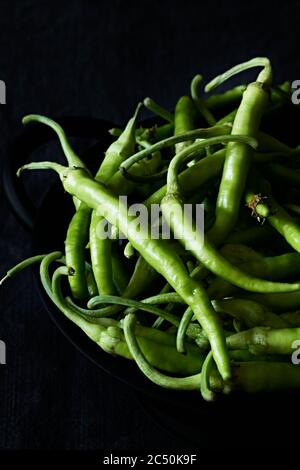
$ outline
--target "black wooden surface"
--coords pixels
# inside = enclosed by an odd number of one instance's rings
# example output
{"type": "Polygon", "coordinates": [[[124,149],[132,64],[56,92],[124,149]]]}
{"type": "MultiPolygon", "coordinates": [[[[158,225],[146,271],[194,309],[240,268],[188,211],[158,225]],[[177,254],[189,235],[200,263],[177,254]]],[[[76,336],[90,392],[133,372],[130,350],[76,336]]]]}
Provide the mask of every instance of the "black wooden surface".
{"type": "MultiPolygon", "coordinates": [[[[209,78],[238,62],[256,55],[267,55],[272,58],[277,80],[300,79],[298,55],[298,25],[300,8],[297,1],[281,2],[245,2],[147,1],[79,1],[51,2],[27,0],[17,2],[0,0],[0,78],[7,84],[7,105],[0,105],[1,162],[5,158],[4,143],[21,129],[20,119],[25,113],[38,112],[50,115],[88,115],[105,118],[123,124],[141,98],[149,95],[171,109],[179,95],[188,92],[191,77],[199,71],[209,78]]],[[[131,390],[98,370],[77,352],[56,329],[47,316],[33,286],[31,271],[26,271],[2,287],[0,293],[0,338],[7,344],[7,365],[0,365],[0,449],[162,449],[166,451],[187,447],[185,442],[169,435],[142,410],[131,390]]],[[[0,273],[31,253],[31,237],[17,222],[4,198],[1,189],[0,226],[0,273]]]]}

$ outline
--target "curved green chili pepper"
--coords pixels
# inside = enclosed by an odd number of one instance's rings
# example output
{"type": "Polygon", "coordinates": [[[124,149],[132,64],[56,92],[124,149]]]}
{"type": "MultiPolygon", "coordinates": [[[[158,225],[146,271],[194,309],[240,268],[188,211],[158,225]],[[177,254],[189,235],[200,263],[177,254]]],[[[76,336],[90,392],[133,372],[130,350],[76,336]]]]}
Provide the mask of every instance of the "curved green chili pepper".
{"type": "MultiPolygon", "coordinates": [[[[78,199],[74,198],[74,202],[77,210],[72,219],[69,225],[65,241],[66,263],[70,267],[69,284],[73,295],[76,299],[83,300],[87,299],[89,295],[87,282],[85,274],[85,266],[84,261],[85,253],[85,249],[88,239],[88,233],[90,221],[90,209],[81,203],[78,199]]],[[[80,159],[73,150],[63,129],[60,125],[51,119],[40,115],[26,115],[22,121],[25,125],[31,122],[39,122],[53,129],[57,135],[68,163],[70,167],[86,168],[80,159]]]]}
{"type": "Polygon", "coordinates": [[[40,263],[44,258],[46,255],[44,254],[42,255],[38,255],[28,258],[27,259],[22,261],[7,271],[6,275],[0,280],[0,286],[9,278],[13,277],[16,274],[26,268],[36,263],[40,263]]]}
{"type": "Polygon", "coordinates": [[[103,185],[91,178],[85,170],[65,167],[54,162],[41,162],[25,165],[19,170],[18,174],[25,169],[52,169],[59,174],[66,191],[74,195],[94,209],[105,208],[104,215],[110,223],[117,225],[120,231],[125,234],[136,250],[140,252],[147,262],[158,271],[186,302],[193,310],[196,317],[206,332],[209,339],[216,363],[222,377],[226,380],[231,376],[230,362],[225,343],[224,334],[217,317],[202,286],[197,282],[190,278],[180,258],[167,245],[164,240],[154,240],[149,237],[149,232],[141,233],[137,238],[135,229],[130,224],[131,219],[125,207],[120,206],[119,200],[108,191],[103,185]]]}
{"type": "MultiPolygon", "coordinates": [[[[282,255],[271,257],[261,257],[256,260],[251,260],[248,262],[236,263],[231,260],[232,264],[237,264],[241,270],[259,278],[270,280],[278,280],[290,278],[296,275],[300,275],[300,257],[299,253],[288,253],[282,255]]],[[[208,290],[208,294],[212,299],[232,296],[239,290],[230,283],[219,277],[216,277],[209,286],[208,290]]]]}
{"type": "Polygon", "coordinates": [[[282,235],[289,245],[293,247],[300,254],[300,229],[299,225],[294,218],[289,215],[277,202],[273,197],[270,197],[270,201],[271,213],[267,219],[267,220],[272,226],[276,230],[282,235]]]}

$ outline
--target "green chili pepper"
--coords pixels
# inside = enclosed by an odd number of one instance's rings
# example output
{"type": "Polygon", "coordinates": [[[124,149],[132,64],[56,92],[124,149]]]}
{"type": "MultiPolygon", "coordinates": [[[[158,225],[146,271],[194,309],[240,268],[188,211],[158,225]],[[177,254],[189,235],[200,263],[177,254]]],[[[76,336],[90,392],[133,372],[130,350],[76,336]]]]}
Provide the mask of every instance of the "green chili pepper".
{"type": "MultiPolygon", "coordinates": [[[[73,296],[77,299],[83,300],[88,298],[89,294],[85,271],[84,257],[85,255],[85,249],[88,239],[88,233],[90,221],[90,210],[77,199],[73,197],[76,208],[76,211],[69,225],[65,241],[66,263],[70,268],[69,283],[73,296]]],[[[73,150],[63,129],[58,123],[46,117],[39,115],[26,115],[22,121],[25,125],[31,122],[38,122],[52,128],[57,135],[66,158],[70,167],[77,167],[86,168],[85,166],[73,150]]]]}
{"type": "MultiPolygon", "coordinates": [[[[237,264],[241,270],[259,278],[270,280],[278,280],[290,278],[296,275],[300,275],[300,255],[297,253],[288,253],[282,255],[271,257],[262,257],[258,260],[254,260],[244,263],[236,263],[231,260],[232,264],[237,264]]],[[[208,289],[209,296],[213,299],[227,297],[234,295],[238,290],[235,286],[221,278],[218,277],[213,280],[208,289]]]]}
{"type": "Polygon", "coordinates": [[[90,222],[90,217],[91,213],[89,208],[85,205],[80,204],[79,208],[73,217],[69,225],[65,242],[65,249],[66,263],[69,268],[69,277],[68,277],[71,290],[74,298],[81,300],[87,299],[89,295],[85,272],[85,265],[84,258],[85,246],[88,239],[88,235],[90,222]]]}
{"type": "MultiPolygon", "coordinates": [[[[90,227],[90,245],[91,261],[96,282],[99,294],[109,295],[114,293],[114,286],[112,270],[111,255],[111,241],[109,236],[102,236],[99,232],[99,228],[105,221],[102,215],[97,213],[94,209],[92,216],[90,227]]],[[[136,122],[141,105],[139,103],[133,116],[126,125],[125,129],[116,141],[112,143],[106,152],[105,156],[95,177],[96,180],[104,184],[108,183],[118,170],[119,166],[124,159],[128,158],[134,151],[136,140],[135,142],[136,122]]]]}
{"type": "MultiPolygon", "coordinates": [[[[174,136],[178,136],[186,133],[195,129],[195,122],[197,114],[196,109],[194,103],[190,97],[186,96],[182,96],[178,101],[176,105],[175,111],[174,124],[174,136]]],[[[184,141],[175,144],[176,153],[177,152],[186,147],[192,143],[189,141],[184,141]]]]}
{"type": "Polygon", "coordinates": [[[34,265],[32,264],[38,263],[42,261],[46,255],[44,254],[42,255],[38,255],[28,258],[27,259],[22,261],[7,271],[6,275],[0,280],[0,286],[9,278],[13,277],[13,276],[29,266],[34,265]]]}
{"type": "MultiPolygon", "coordinates": [[[[208,233],[210,240],[216,244],[222,242],[235,226],[238,216],[241,199],[245,186],[249,165],[251,158],[251,148],[246,143],[240,142],[232,142],[228,144],[226,154],[222,178],[219,191],[216,208],[216,217],[215,224],[208,233]]],[[[267,89],[270,85],[272,76],[271,67],[268,59],[264,58],[256,58],[233,68],[212,80],[206,87],[206,91],[211,90],[232,76],[239,72],[253,67],[262,66],[263,68],[258,77],[256,82],[250,84],[244,92],[242,100],[234,120],[232,131],[232,135],[240,134],[256,137],[262,115],[268,103],[268,93],[267,89]]]]}
{"type": "Polygon", "coordinates": [[[231,376],[229,357],[225,345],[224,335],[214,311],[211,306],[204,290],[200,284],[190,279],[181,260],[168,246],[164,240],[152,240],[147,233],[142,233],[137,239],[135,231],[130,224],[131,220],[125,207],[120,206],[119,202],[104,186],[92,179],[86,171],[76,168],[67,168],[52,162],[42,162],[26,165],[21,169],[52,169],[59,174],[66,191],[74,195],[94,209],[105,208],[105,216],[109,222],[117,225],[120,231],[124,233],[137,251],[139,251],[148,263],[164,276],[166,280],[191,307],[208,336],[216,363],[222,377],[226,380],[231,376]]]}
{"type": "Polygon", "coordinates": [[[298,224],[293,217],[290,216],[277,202],[273,197],[270,197],[269,200],[270,201],[271,213],[267,219],[267,220],[272,226],[276,230],[282,235],[289,245],[293,247],[296,251],[300,252],[300,228],[298,224]]]}
{"type": "Polygon", "coordinates": [[[295,342],[300,340],[300,328],[290,328],[272,329],[268,327],[256,327],[227,337],[227,344],[230,349],[248,349],[253,354],[276,354],[291,355],[295,350],[295,342]]]}
{"type": "Polygon", "coordinates": [[[208,97],[204,100],[205,105],[210,109],[214,111],[219,109],[226,108],[226,106],[230,106],[239,103],[241,100],[244,92],[247,86],[245,85],[239,85],[235,87],[222,93],[212,95],[208,97]]]}

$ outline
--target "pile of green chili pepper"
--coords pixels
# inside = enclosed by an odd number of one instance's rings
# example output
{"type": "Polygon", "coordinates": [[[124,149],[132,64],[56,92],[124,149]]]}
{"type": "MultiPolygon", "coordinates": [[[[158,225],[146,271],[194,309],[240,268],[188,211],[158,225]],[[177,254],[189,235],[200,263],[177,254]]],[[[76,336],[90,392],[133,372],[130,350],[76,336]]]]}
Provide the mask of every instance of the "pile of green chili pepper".
{"type": "Polygon", "coordinates": [[[80,328],[106,352],[135,361],[138,367],[152,382],[169,389],[200,390],[204,399],[211,401],[220,393],[242,390],[249,393],[300,388],[300,368],[297,353],[300,343],[300,147],[293,148],[263,131],[261,123],[272,119],[273,113],[290,100],[291,91],[289,82],[274,86],[270,60],[258,57],[236,66],[209,82],[201,93],[202,75],[196,75],[191,83],[190,96],[180,96],[173,114],[148,97],[140,104],[124,129],[113,128],[110,133],[116,138],[99,161],[99,170],[94,176],[74,151],[63,129],[51,119],[38,115],[24,116],[23,123],[35,122],[50,126],[57,135],[67,162],[67,167],[51,162],[28,163],[18,173],[26,169],[51,169],[58,173],[66,193],[73,197],[74,213],[65,236],[65,249],[27,259],[10,270],[2,281],[34,263],[40,263],[40,278],[47,295],[63,314],[80,328]],[[253,83],[237,86],[223,93],[211,93],[221,84],[234,75],[256,67],[261,70],[253,83]],[[131,203],[142,204],[145,209],[159,208],[159,216],[137,230],[135,216],[119,196],[127,196],[131,203]],[[194,218],[186,216],[185,203],[194,210],[200,203],[204,209],[204,230],[200,231],[194,218]],[[156,116],[156,125],[138,126],[138,116],[143,105],[156,116]],[[160,229],[168,221],[169,237],[160,229]]]}

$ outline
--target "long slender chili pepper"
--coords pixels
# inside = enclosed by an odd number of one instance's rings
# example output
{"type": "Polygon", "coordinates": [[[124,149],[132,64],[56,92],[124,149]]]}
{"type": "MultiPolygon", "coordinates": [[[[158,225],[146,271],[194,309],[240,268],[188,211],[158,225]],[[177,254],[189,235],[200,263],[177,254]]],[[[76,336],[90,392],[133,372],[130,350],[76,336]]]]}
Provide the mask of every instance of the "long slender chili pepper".
{"type": "Polygon", "coordinates": [[[27,259],[22,261],[12,268],[8,270],[6,274],[0,281],[0,286],[9,278],[13,277],[16,274],[29,266],[33,265],[34,264],[39,263],[43,260],[46,255],[42,254],[43,255],[38,255],[28,258],[27,259]]]}
{"type": "Polygon", "coordinates": [[[81,204],[72,218],[68,228],[65,243],[65,249],[66,263],[69,268],[69,284],[73,295],[75,299],[84,300],[89,297],[84,258],[85,254],[85,246],[88,239],[91,211],[85,204],[81,204]]]}
{"type": "Polygon", "coordinates": [[[227,338],[227,344],[230,349],[248,349],[253,354],[281,354],[285,355],[292,354],[295,349],[294,343],[300,339],[300,328],[292,328],[272,329],[268,327],[256,327],[251,329],[237,333],[227,338]]]}
{"type": "Polygon", "coordinates": [[[42,162],[26,165],[21,169],[52,169],[59,174],[66,191],[76,196],[92,208],[102,210],[104,215],[110,223],[118,226],[119,230],[125,234],[136,250],[140,252],[147,262],[156,269],[186,302],[193,310],[198,320],[206,332],[210,342],[216,364],[224,380],[230,379],[231,373],[230,361],[225,344],[224,334],[217,317],[202,286],[197,282],[190,278],[180,258],[168,246],[164,240],[154,240],[149,237],[148,231],[140,233],[137,238],[136,229],[130,223],[131,219],[126,208],[119,204],[119,200],[97,181],[93,180],[85,170],[76,168],[67,168],[52,162],[42,162]]]}
{"type": "MultiPolygon", "coordinates": [[[[109,235],[109,233],[105,234],[105,227],[107,227],[106,220],[95,210],[93,210],[91,216],[89,231],[90,254],[92,266],[98,291],[98,293],[108,294],[113,294],[115,291],[115,286],[113,280],[113,274],[111,258],[111,247],[112,241],[109,235]]],[[[89,212],[90,208],[88,208],[89,212]]]]}
{"type": "Polygon", "coordinates": [[[288,244],[294,248],[300,254],[300,228],[298,224],[293,217],[290,216],[277,202],[272,196],[269,200],[270,200],[271,213],[267,219],[267,220],[272,226],[276,230],[284,237],[288,244]]]}
{"type": "Polygon", "coordinates": [[[141,103],[137,107],[133,116],[129,121],[126,126],[120,137],[114,142],[109,147],[96,175],[96,179],[100,181],[105,184],[109,181],[111,177],[115,174],[124,159],[128,158],[128,156],[132,154],[132,150],[135,144],[135,133],[137,116],[141,106],[141,103]]]}
{"type": "MultiPolygon", "coordinates": [[[[256,260],[251,260],[247,262],[235,263],[231,260],[232,263],[237,265],[243,271],[257,277],[269,280],[279,280],[289,278],[291,278],[296,275],[300,276],[300,257],[299,253],[287,253],[282,255],[270,257],[262,257],[256,260]]],[[[208,289],[208,294],[212,299],[227,297],[234,295],[239,290],[230,283],[219,277],[216,277],[211,283],[208,289]]]]}
{"type": "MultiPolygon", "coordinates": [[[[175,108],[174,123],[174,136],[178,136],[186,133],[196,128],[195,123],[197,115],[195,105],[192,99],[188,96],[181,96],[178,101],[175,108]]],[[[192,143],[189,141],[183,141],[175,144],[176,153],[178,152],[192,143]]]]}
{"type": "MultiPolygon", "coordinates": [[[[246,181],[248,169],[252,154],[251,149],[247,144],[240,142],[232,142],[228,144],[226,154],[221,183],[219,190],[216,208],[216,219],[214,224],[208,233],[210,240],[216,244],[222,242],[233,229],[237,221],[240,204],[246,181]]],[[[206,87],[206,91],[211,90],[232,76],[242,71],[253,67],[262,66],[263,70],[259,74],[256,82],[250,84],[244,92],[242,100],[234,120],[232,131],[232,135],[241,134],[256,137],[262,115],[269,100],[268,89],[271,83],[272,73],[270,64],[268,59],[264,58],[257,58],[234,67],[228,71],[212,80],[206,87]]]]}
{"type": "MultiPolygon", "coordinates": [[[[66,264],[70,267],[69,284],[74,298],[81,300],[86,300],[89,296],[88,287],[86,278],[84,258],[85,252],[85,247],[87,243],[90,220],[90,209],[75,198],[73,198],[77,210],[72,219],[69,225],[65,241],[66,264]]],[[[63,128],[57,123],[51,119],[40,115],[26,115],[22,121],[25,125],[31,122],[38,122],[52,128],[57,135],[66,158],[70,167],[79,167],[86,168],[74,151],[71,146],[63,128]]]]}
{"type": "Polygon", "coordinates": [[[69,165],[75,167],[82,167],[86,168],[81,159],[77,155],[74,151],[69,141],[63,128],[57,123],[53,120],[44,116],[36,114],[31,114],[23,117],[22,122],[25,126],[26,125],[31,122],[36,122],[41,123],[53,129],[53,130],[59,138],[60,143],[69,165]]]}
{"type": "Polygon", "coordinates": [[[243,93],[248,85],[239,85],[235,87],[222,93],[215,94],[208,97],[203,100],[207,108],[213,111],[224,108],[227,106],[234,105],[238,104],[241,101],[243,93]]]}
{"type": "MultiPolygon", "coordinates": [[[[115,290],[113,279],[113,275],[111,257],[111,238],[104,233],[101,233],[101,227],[107,223],[102,215],[93,210],[91,219],[90,230],[90,244],[91,262],[99,294],[108,295],[113,294],[115,290]]],[[[136,121],[141,105],[139,103],[132,118],[130,119],[120,137],[114,142],[110,146],[106,152],[105,157],[95,177],[96,180],[106,185],[118,170],[120,163],[134,152],[135,144],[136,121]]]]}

